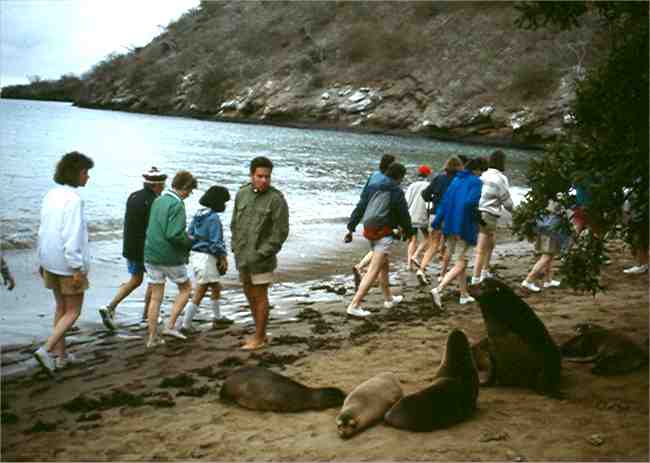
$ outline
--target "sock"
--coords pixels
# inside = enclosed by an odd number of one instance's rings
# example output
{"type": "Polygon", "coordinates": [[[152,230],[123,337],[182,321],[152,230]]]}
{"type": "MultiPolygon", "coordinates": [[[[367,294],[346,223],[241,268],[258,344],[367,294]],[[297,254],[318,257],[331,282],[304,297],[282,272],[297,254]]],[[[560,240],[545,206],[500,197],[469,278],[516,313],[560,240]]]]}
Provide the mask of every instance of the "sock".
{"type": "Polygon", "coordinates": [[[221,318],[220,309],[220,300],[218,299],[212,299],[211,306],[214,316],[215,319],[219,319],[221,318]]]}
{"type": "Polygon", "coordinates": [[[183,327],[187,329],[191,328],[193,318],[195,313],[196,313],[197,309],[196,305],[192,302],[189,302],[186,307],[185,310],[183,321],[183,327]]]}

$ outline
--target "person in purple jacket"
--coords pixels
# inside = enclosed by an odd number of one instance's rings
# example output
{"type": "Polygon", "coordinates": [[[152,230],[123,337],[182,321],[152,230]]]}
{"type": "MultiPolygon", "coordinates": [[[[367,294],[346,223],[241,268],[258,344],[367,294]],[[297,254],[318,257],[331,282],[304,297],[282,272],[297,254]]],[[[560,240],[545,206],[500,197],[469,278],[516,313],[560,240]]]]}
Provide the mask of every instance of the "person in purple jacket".
{"type": "Polygon", "coordinates": [[[435,305],[442,309],[441,295],[443,290],[453,279],[457,279],[460,289],[460,304],[475,302],[468,292],[466,277],[467,258],[473,247],[476,246],[479,227],[478,212],[478,206],[481,195],[482,183],[479,177],[481,173],[481,161],[475,158],[468,161],[465,165],[463,170],[457,173],[444,195],[432,225],[433,229],[439,229],[442,223],[442,231],[450,258],[450,262],[454,262],[452,269],[444,275],[439,285],[431,290],[432,298],[435,305]]]}
{"type": "Polygon", "coordinates": [[[223,212],[230,197],[228,190],[221,186],[211,186],[200,199],[199,203],[206,208],[198,211],[193,218],[188,233],[193,243],[191,249],[189,261],[195,275],[196,285],[191,302],[186,306],[182,328],[187,331],[193,331],[192,320],[200,304],[208,289],[211,291],[211,308],[214,315],[213,326],[233,322],[221,316],[220,305],[221,286],[220,281],[221,275],[225,274],[228,268],[226,247],[223,237],[223,227],[218,213],[223,212]]]}

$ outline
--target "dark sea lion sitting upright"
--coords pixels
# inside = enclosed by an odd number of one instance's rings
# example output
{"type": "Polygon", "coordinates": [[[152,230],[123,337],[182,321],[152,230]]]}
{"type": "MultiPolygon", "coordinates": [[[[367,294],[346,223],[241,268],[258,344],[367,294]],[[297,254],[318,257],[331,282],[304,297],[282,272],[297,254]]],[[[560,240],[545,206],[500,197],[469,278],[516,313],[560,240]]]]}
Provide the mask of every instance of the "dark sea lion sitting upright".
{"type": "Polygon", "coordinates": [[[592,373],[605,376],[628,373],[648,364],[648,353],[625,335],[592,323],[580,323],[575,328],[577,335],[566,342],[561,347],[561,351],[568,361],[581,362],[594,362],[592,373]]]}
{"type": "Polygon", "coordinates": [[[531,307],[509,287],[504,283],[490,277],[479,284],[471,286],[469,292],[478,301],[487,331],[487,344],[484,340],[476,347],[487,346],[489,364],[487,380],[480,384],[485,385],[519,386],[533,388],[541,394],[558,397],[561,366],[561,356],[560,351],[542,322],[531,307]]]}
{"type": "Polygon", "coordinates": [[[441,363],[434,377],[433,383],[425,389],[402,398],[386,413],[384,419],[390,425],[398,428],[421,432],[425,432],[446,427],[458,423],[471,416],[476,411],[476,402],[479,390],[479,380],[467,337],[461,330],[453,330],[448,337],[444,355],[441,363]]]}
{"type": "Polygon", "coordinates": [[[320,410],[340,406],[345,398],[345,393],[340,389],[331,387],[317,388],[308,387],[282,375],[261,367],[244,367],[237,370],[227,377],[222,386],[220,393],[221,401],[232,401],[245,408],[264,411],[289,412],[295,412],[307,410],[320,410]]]}

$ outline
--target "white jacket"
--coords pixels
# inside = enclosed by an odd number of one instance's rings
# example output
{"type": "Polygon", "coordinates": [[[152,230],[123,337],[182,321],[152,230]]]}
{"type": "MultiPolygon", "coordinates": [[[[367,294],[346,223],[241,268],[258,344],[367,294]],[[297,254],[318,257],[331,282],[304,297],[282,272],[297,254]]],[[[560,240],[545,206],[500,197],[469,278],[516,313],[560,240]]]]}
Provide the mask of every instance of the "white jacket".
{"type": "Polygon", "coordinates": [[[479,204],[479,210],[497,216],[501,216],[501,206],[511,212],[514,207],[509,190],[509,183],[507,178],[503,173],[498,170],[493,168],[489,168],[482,174],[480,178],[483,184],[479,204]]]}
{"type": "Polygon", "coordinates": [[[420,194],[429,184],[429,182],[425,180],[421,181],[417,181],[411,184],[408,188],[405,195],[411,220],[413,227],[423,227],[427,226],[429,220],[426,203],[420,194]]]}
{"type": "Polygon", "coordinates": [[[66,185],[53,188],[47,193],[43,200],[38,238],[38,255],[41,266],[52,273],[60,275],[71,275],[78,269],[87,274],[90,262],[87,225],[84,214],[84,204],[76,189],[66,185]]]}

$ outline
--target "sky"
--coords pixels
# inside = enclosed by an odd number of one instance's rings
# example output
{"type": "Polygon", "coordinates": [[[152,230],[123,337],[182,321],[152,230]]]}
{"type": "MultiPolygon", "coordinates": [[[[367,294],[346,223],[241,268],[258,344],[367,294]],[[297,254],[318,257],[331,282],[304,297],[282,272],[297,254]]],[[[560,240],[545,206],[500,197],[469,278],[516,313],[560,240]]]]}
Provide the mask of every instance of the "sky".
{"type": "Polygon", "coordinates": [[[38,76],[43,79],[57,79],[67,73],[81,75],[112,52],[126,52],[129,47],[145,45],[162,32],[161,26],[165,26],[188,10],[199,5],[199,0],[0,0],[0,86],[28,83],[28,76],[38,76]]]}

